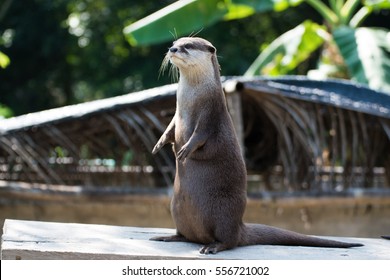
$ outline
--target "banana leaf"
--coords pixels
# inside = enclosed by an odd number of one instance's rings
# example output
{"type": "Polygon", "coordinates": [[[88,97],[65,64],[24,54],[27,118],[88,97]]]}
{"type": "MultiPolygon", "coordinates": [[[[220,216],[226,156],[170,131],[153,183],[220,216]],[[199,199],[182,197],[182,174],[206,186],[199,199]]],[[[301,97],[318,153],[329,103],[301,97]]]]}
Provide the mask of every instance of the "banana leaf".
{"type": "Polygon", "coordinates": [[[132,46],[143,45],[149,45],[172,40],[173,36],[177,37],[194,33],[221,20],[230,20],[242,18],[249,16],[256,12],[277,11],[281,11],[291,6],[295,6],[301,3],[303,0],[207,0],[182,0],[174,3],[140,20],[125,27],[123,31],[126,38],[132,46]]]}
{"type": "Polygon", "coordinates": [[[327,36],[324,26],[319,25],[311,21],[307,20],[293,29],[283,34],[277,38],[263,51],[249,68],[245,74],[246,76],[263,75],[276,75],[287,74],[305,60],[319,47],[323,44],[327,36]]]}
{"type": "Polygon", "coordinates": [[[390,94],[390,33],[388,30],[376,28],[360,28],[354,29],[347,27],[339,27],[333,31],[334,39],[349,70],[352,79],[358,82],[366,84],[375,89],[381,90],[390,94]]]}
{"type": "Polygon", "coordinates": [[[375,10],[384,9],[390,9],[390,1],[388,0],[365,0],[363,4],[365,5],[363,6],[369,7],[375,10]]]}

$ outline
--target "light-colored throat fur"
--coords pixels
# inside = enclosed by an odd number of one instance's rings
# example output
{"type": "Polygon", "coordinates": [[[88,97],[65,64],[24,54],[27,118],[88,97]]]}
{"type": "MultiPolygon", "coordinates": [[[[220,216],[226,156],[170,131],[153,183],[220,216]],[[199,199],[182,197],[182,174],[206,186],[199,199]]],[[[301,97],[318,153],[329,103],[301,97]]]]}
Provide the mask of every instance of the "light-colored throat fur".
{"type": "MultiPolygon", "coordinates": [[[[217,79],[219,83],[219,75],[217,78],[215,75],[215,66],[213,60],[213,54],[207,52],[196,50],[190,50],[189,52],[190,54],[182,61],[181,59],[176,65],[179,69],[180,74],[180,78],[192,86],[201,84],[214,83],[217,79]]],[[[171,57],[171,61],[173,65],[175,62],[175,57],[171,57]]]]}
{"type": "Polygon", "coordinates": [[[185,61],[186,62],[180,61],[176,67],[179,69],[180,77],[178,85],[177,96],[178,105],[180,104],[181,109],[193,108],[193,104],[202,104],[194,101],[197,100],[210,98],[209,95],[221,91],[220,78],[219,74],[216,74],[215,65],[213,61],[212,55],[213,54],[195,50],[190,52],[190,54],[185,61]]]}

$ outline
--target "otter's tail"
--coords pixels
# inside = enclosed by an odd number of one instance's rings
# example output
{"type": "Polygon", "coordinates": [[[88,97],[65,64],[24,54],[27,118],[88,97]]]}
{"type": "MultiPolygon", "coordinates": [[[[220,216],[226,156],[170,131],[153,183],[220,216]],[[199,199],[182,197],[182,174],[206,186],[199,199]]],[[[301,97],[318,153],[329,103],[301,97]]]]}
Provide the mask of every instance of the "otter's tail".
{"type": "Polygon", "coordinates": [[[363,246],[363,244],[357,243],[349,243],[325,239],[310,236],[302,234],[287,230],[265,225],[259,224],[245,224],[242,233],[240,242],[239,246],[254,245],[277,245],[298,246],[321,247],[344,248],[356,247],[363,246]]]}

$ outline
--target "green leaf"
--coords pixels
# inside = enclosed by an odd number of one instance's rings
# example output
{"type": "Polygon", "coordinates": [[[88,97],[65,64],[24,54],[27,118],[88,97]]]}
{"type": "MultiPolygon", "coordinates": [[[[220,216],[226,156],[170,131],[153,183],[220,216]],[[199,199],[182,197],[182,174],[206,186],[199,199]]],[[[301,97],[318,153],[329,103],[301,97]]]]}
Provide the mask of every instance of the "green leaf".
{"type": "Polygon", "coordinates": [[[354,29],[347,27],[339,27],[333,33],[334,39],[344,59],[353,80],[362,83],[367,84],[372,88],[384,91],[390,94],[390,35],[389,30],[373,28],[360,28],[354,29]]]}
{"type": "Polygon", "coordinates": [[[198,31],[205,27],[214,23],[219,20],[221,20],[228,11],[225,1],[219,0],[184,0],[176,2],[128,26],[124,28],[124,33],[130,44],[134,46],[139,45],[147,45],[164,42],[165,41],[172,40],[173,34],[176,36],[180,36],[198,31]]]}
{"type": "Polygon", "coordinates": [[[299,5],[304,0],[180,0],[124,28],[124,35],[132,46],[154,44],[172,40],[173,35],[178,37],[196,32],[219,21],[226,20],[240,19],[251,15],[256,12],[281,11],[293,6],[299,5]]]}
{"type": "Polygon", "coordinates": [[[289,31],[283,34],[272,42],[259,56],[249,68],[245,74],[247,76],[251,76],[259,74],[268,75],[277,75],[286,74],[297,67],[302,62],[306,60],[318,47],[322,45],[326,38],[327,34],[325,30],[325,27],[308,20],[289,31]]]}
{"type": "Polygon", "coordinates": [[[303,0],[233,0],[232,2],[235,4],[239,5],[243,5],[251,7],[257,12],[275,11],[278,12],[285,10],[291,7],[297,6],[303,2],[303,0]]]}
{"type": "Polygon", "coordinates": [[[370,7],[374,9],[374,10],[385,9],[390,9],[390,1],[388,0],[366,0],[362,2],[366,7],[370,7]]]}
{"type": "Polygon", "coordinates": [[[9,57],[2,52],[0,50],[0,66],[1,68],[5,68],[10,64],[10,60],[9,57]]]}
{"type": "Polygon", "coordinates": [[[364,20],[374,11],[385,9],[390,9],[390,0],[367,0],[363,1],[364,5],[354,14],[349,23],[349,26],[355,28],[361,25],[364,20]]]}
{"type": "Polygon", "coordinates": [[[305,2],[310,5],[320,14],[321,14],[324,19],[327,23],[328,24],[332,26],[335,25],[339,24],[339,18],[336,12],[335,12],[326,5],[323,1],[319,0],[306,0],[305,2]]]}
{"type": "Polygon", "coordinates": [[[244,18],[249,16],[255,13],[255,9],[252,7],[247,5],[235,4],[231,4],[229,5],[228,6],[228,13],[222,18],[225,20],[234,20],[244,18]]]}
{"type": "Polygon", "coordinates": [[[12,110],[8,107],[2,104],[0,104],[0,119],[5,118],[9,118],[13,116],[13,114],[12,110]]]}
{"type": "Polygon", "coordinates": [[[251,15],[257,12],[267,12],[271,11],[280,12],[285,10],[291,7],[297,6],[303,2],[303,0],[230,0],[232,1],[227,0],[228,13],[224,16],[224,20],[240,19],[251,15]]]}
{"type": "Polygon", "coordinates": [[[361,3],[360,2],[362,1],[358,0],[347,0],[343,6],[340,10],[339,14],[341,18],[343,24],[347,24],[352,17],[356,11],[356,10],[361,3]]]}

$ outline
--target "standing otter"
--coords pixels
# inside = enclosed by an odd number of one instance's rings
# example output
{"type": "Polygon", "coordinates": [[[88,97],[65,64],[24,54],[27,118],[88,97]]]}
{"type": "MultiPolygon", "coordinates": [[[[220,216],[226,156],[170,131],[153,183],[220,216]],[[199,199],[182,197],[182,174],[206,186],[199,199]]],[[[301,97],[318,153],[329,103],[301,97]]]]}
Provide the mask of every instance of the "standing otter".
{"type": "Polygon", "coordinates": [[[172,120],[152,151],[155,155],[165,144],[173,143],[173,149],[176,156],[176,173],[174,183],[174,191],[171,203],[171,212],[177,228],[177,234],[172,236],[155,237],[150,240],[165,241],[186,241],[204,244],[199,253],[204,254],[214,253],[239,246],[260,244],[269,245],[287,245],[348,248],[363,245],[352,243],[347,243],[317,238],[261,224],[243,224],[242,219],[246,204],[246,168],[230,116],[228,112],[221,84],[218,64],[215,47],[209,42],[201,38],[190,37],[177,39],[169,50],[164,60],[163,67],[170,61],[174,68],[179,70],[180,79],[178,83],[176,112],[172,120]]]}

